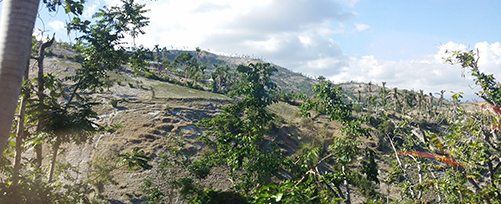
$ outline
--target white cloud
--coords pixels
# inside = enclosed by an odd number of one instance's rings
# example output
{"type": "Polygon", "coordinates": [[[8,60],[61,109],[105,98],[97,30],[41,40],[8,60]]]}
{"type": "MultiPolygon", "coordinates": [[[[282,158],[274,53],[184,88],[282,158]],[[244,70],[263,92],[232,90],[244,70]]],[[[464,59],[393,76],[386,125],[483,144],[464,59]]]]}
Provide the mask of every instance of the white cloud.
{"type": "MultiPolygon", "coordinates": [[[[119,0],[99,0],[99,3],[104,2],[106,5],[111,6],[115,6],[120,4],[122,2],[119,0]]],[[[143,3],[145,2],[140,2],[143,3]]]]}
{"type": "Polygon", "coordinates": [[[53,21],[52,21],[48,23],[49,27],[51,27],[53,30],[55,32],[63,30],[65,27],[65,23],[59,20],[55,20],[53,21]]]}
{"type": "Polygon", "coordinates": [[[35,29],[34,28],[33,33],[32,35],[36,37],[35,38],[38,40],[40,40],[44,39],[44,35],[43,37],[42,33],[40,29],[35,29]]]}
{"type": "MultiPolygon", "coordinates": [[[[421,59],[407,60],[385,60],[377,59],[373,56],[354,57],[350,57],[347,66],[341,67],[339,73],[331,75],[328,78],[336,82],[354,81],[367,82],[371,81],[379,83],[383,82],[387,82],[388,86],[417,90],[421,89],[427,92],[431,92],[436,93],[442,90],[452,91],[456,92],[463,91],[468,99],[475,98],[474,93],[479,90],[468,73],[461,69],[459,65],[453,66],[446,64],[443,57],[446,57],[445,50],[467,50],[468,46],[459,43],[449,42],[438,47],[437,52],[421,59]]],[[[501,76],[501,44],[498,42],[491,43],[483,42],[478,42],[472,49],[479,49],[480,57],[479,64],[481,71],[492,74],[499,80],[501,76]]]]}
{"type": "Polygon", "coordinates": [[[95,2],[93,3],[95,4],[87,5],[86,5],[84,10],[83,13],[83,17],[86,18],[91,18],[97,10],[97,9],[100,5],[100,3],[101,2],[97,1],[95,2]]]}
{"type": "Polygon", "coordinates": [[[300,34],[298,37],[298,38],[300,42],[303,46],[307,47],[312,45],[312,39],[310,37],[306,35],[300,34]]]}
{"type": "Polygon", "coordinates": [[[447,58],[448,58],[450,54],[446,54],[449,53],[452,51],[465,51],[469,48],[466,45],[458,43],[452,42],[448,42],[444,44],[439,46],[438,48],[438,52],[434,55],[434,59],[438,61],[443,61],[447,58]]]}
{"type": "Polygon", "coordinates": [[[479,62],[479,66],[483,68],[487,71],[495,72],[499,73],[501,70],[500,71],[501,65],[501,43],[499,42],[492,43],[484,42],[480,42],[475,44],[475,49],[478,49],[480,57],[479,62]]]}
{"type": "MultiPolygon", "coordinates": [[[[237,1],[227,0],[185,0],[181,1],[147,1],[147,7],[150,11],[146,14],[152,22],[145,30],[147,34],[138,38],[137,43],[151,47],[156,44],[169,47],[193,49],[199,47],[221,53],[249,55],[265,57],[278,62],[286,62],[298,54],[287,57],[286,49],[297,49],[297,53],[305,53],[320,47],[335,47],[330,40],[334,34],[345,32],[343,22],[354,15],[349,11],[345,11],[345,0],[319,0],[314,3],[306,0],[241,0],[237,1]]],[[[325,54],[325,50],[313,55],[300,57],[314,59],[319,55],[333,55],[330,50],[325,54]]],[[[115,4],[116,0],[106,0],[109,6],[115,4]]]]}
{"type": "Polygon", "coordinates": [[[355,24],[354,27],[355,25],[355,29],[357,32],[361,32],[369,29],[370,27],[369,25],[365,24],[355,24]]]}
{"type": "Polygon", "coordinates": [[[359,1],[360,0],[340,0],[340,2],[350,7],[354,7],[359,1]]]}
{"type": "MultiPolygon", "coordinates": [[[[464,91],[471,97],[474,90],[468,87],[475,87],[471,79],[462,78],[463,71],[459,68],[445,64],[442,58],[445,49],[467,49],[471,47],[459,43],[449,42],[438,47],[436,52],[409,60],[384,60],[371,55],[356,57],[345,56],[336,41],[336,35],[346,33],[345,26],[361,32],[372,28],[366,24],[349,24],[355,15],[351,9],[359,1],[355,0],[318,0],[313,3],[307,0],[198,0],[163,0],[165,1],[147,1],[148,16],[152,22],[145,30],[147,34],[138,38],[135,42],[151,47],[156,44],[179,49],[192,49],[196,47],[230,55],[257,56],[298,72],[313,76],[323,75],[337,82],[349,81],[378,82],[387,82],[389,86],[411,89],[422,89],[428,92],[437,92],[443,89],[454,91],[464,91]]],[[[485,71],[501,78],[501,43],[478,42],[472,48],[478,48],[481,54],[480,65],[485,71]]],[[[382,46],[373,52],[385,52],[387,47],[382,46]]],[[[105,0],[108,5],[115,4],[118,0],[105,0]]],[[[406,37],[402,42],[411,41],[406,37]]]]}

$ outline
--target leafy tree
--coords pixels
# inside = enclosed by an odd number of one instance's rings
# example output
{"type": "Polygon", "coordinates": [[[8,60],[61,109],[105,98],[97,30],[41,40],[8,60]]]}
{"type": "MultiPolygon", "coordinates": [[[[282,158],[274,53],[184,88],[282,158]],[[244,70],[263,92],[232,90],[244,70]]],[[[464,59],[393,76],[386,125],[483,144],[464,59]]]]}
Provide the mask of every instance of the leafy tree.
{"type": "Polygon", "coordinates": [[[211,74],[212,84],[211,91],[217,93],[225,93],[229,91],[229,86],[231,86],[230,76],[229,69],[231,69],[227,66],[217,66],[214,72],[211,74]]]}
{"type": "Polygon", "coordinates": [[[148,57],[148,54],[149,50],[145,49],[145,48],[141,46],[138,48],[134,48],[130,54],[129,57],[128,61],[134,73],[138,75],[149,76],[147,75],[152,74],[148,68],[148,64],[146,61],[148,57]]]}
{"type": "MultiPolygon", "coordinates": [[[[22,79],[25,67],[25,63],[29,61],[30,57],[29,53],[32,33],[35,22],[37,12],[40,1],[38,0],[22,1],[24,2],[8,0],[3,7],[6,18],[2,26],[2,34],[9,37],[2,40],[2,49],[0,53],[2,61],[0,69],[2,74],[0,85],[2,88],[0,92],[3,97],[2,106],[0,117],[0,152],[3,152],[4,148],[7,143],[9,129],[12,122],[18,96],[20,92],[22,79]],[[12,56],[16,56],[14,59],[12,56]]],[[[84,0],[64,0],[65,13],[71,13],[78,15],[82,13],[84,0]]],[[[44,0],[43,3],[48,7],[50,11],[54,11],[56,7],[63,4],[63,0],[44,0]]]]}
{"type": "MultiPolygon", "coordinates": [[[[451,194],[446,194],[446,198],[454,199],[451,201],[470,202],[478,202],[482,200],[486,202],[492,202],[493,200],[501,200],[501,190],[499,186],[501,182],[501,163],[500,138],[495,135],[499,135],[501,120],[501,114],[498,110],[501,103],[501,94],[500,83],[496,81],[492,74],[486,74],[480,71],[478,65],[478,56],[472,50],[467,52],[453,51],[451,57],[447,58],[446,61],[453,64],[459,64],[464,68],[470,69],[472,75],[475,79],[476,84],[480,86],[482,90],[477,94],[492,106],[491,107],[493,114],[473,114],[459,109],[459,113],[462,113],[463,117],[459,118],[450,126],[449,133],[444,138],[444,148],[455,158],[461,163],[461,167],[455,171],[447,171],[449,179],[460,178],[449,185],[445,183],[440,184],[446,189],[457,185],[466,196],[462,198],[455,197],[451,194]],[[474,187],[472,191],[467,187],[467,183],[474,187]],[[467,199],[473,200],[462,200],[467,199]]],[[[456,101],[458,97],[456,94],[456,101]]]]}
{"type": "MultiPolygon", "coordinates": [[[[500,115],[496,111],[496,95],[499,90],[497,83],[492,75],[484,74],[478,70],[478,60],[472,50],[467,52],[452,52],[451,57],[447,58],[447,62],[454,64],[458,63],[463,67],[471,70],[476,82],[483,90],[478,94],[488,102],[488,109],[492,112],[488,113],[478,111],[472,112],[464,110],[459,101],[462,97],[461,93],[452,94],[452,109],[449,113],[449,121],[445,131],[423,131],[423,140],[410,136],[417,134],[411,131],[412,126],[410,120],[404,123],[396,124],[387,137],[393,148],[398,165],[394,165],[392,176],[392,182],[400,183],[404,197],[410,200],[417,200],[454,203],[496,203],[500,198],[501,192],[499,187],[500,179],[500,165],[499,158],[501,158],[499,146],[500,142],[497,136],[500,130],[498,126],[501,120],[500,115]],[[402,146],[396,143],[398,136],[403,142],[402,146]],[[397,151],[398,146],[405,151],[397,151]],[[433,151],[441,154],[428,153],[433,151]],[[420,149],[421,151],[406,151],[420,149]],[[400,159],[399,155],[406,155],[400,159]],[[436,164],[441,162],[441,166],[436,164]]],[[[419,101],[424,107],[424,94],[420,94],[419,101]]]]}
{"type": "MultiPolygon", "coordinates": [[[[39,54],[36,58],[39,62],[39,78],[31,83],[26,89],[36,93],[37,98],[29,100],[28,109],[28,125],[38,124],[38,127],[26,143],[39,144],[46,142],[52,143],[53,150],[47,182],[41,179],[42,173],[38,164],[33,172],[27,165],[27,171],[20,173],[14,170],[15,175],[20,174],[19,185],[14,188],[7,182],[0,183],[2,187],[2,193],[0,200],[17,200],[21,202],[36,203],[46,203],[54,201],[66,203],[89,202],[87,198],[89,192],[86,184],[78,184],[62,186],[60,182],[54,182],[55,166],[60,144],[71,142],[79,143],[87,141],[92,132],[102,128],[93,122],[98,115],[91,108],[95,104],[88,95],[102,90],[107,84],[107,72],[121,66],[126,58],[125,53],[120,41],[123,37],[123,30],[120,23],[114,19],[111,10],[105,8],[98,11],[95,16],[96,22],[82,20],[77,16],[68,24],[68,29],[78,31],[81,36],[77,38],[75,48],[79,55],[76,60],[81,63],[82,67],[76,70],[76,74],[62,80],[52,75],[43,73],[43,50],[52,44],[53,40],[41,44],[39,54]],[[32,194],[24,194],[28,191],[32,194]],[[35,91],[35,87],[40,89],[35,91]],[[60,190],[65,187],[65,191],[60,190]]],[[[64,4],[69,6],[67,11],[77,14],[81,14],[83,2],[71,1],[67,0],[64,4]]],[[[44,1],[50,10],[64,3],[63,1],[44,1]]],[[[18,147],[24,141],[19,140],[18,147]]],[[[16,162],[16,170],[20,166],[16,162]]]]}
{"type": "Polygon", "coordinates": [[[326,80],[320,80],[319,83],[313,86],[313,91],[315,94],[315,98],[307,100],[301,105],[301,114],[304,116],[310,116],[309,110],[313,110],[320,114],[324,114],[328,116],[331,120],[348,120],[351,116],[351,105],[344,102],[344,94],[340,86],[337,86],[326,80]]]}
{"type": "Polygon", "coordinates": [[[181,163],[191,173],[190,177],[180,179],[174,182],[184,196],[192,203],[245,203],[250,192],[259,186],[271,183],[283,162],[281,154],[267,136],[273,126],[274,115],[268,112],[267,107],[275,102],[271,93],[277,87],[270,81],[270,76],[276,70],[269,64],[259,64],[240,65],[237,70],[242,78],[237,89],[233,90],[232,94],[237,102],[223,107],[220,113],[211,118],[202,120],[199,125],[207,129],[201,139],[208,145],[209,151],[196,160],[192,160],[183,156],[181,163]],[[194,183],[194,179],[202,179],[206,177],[214,166],[222,166],[230,169],[230,176],[234,182],[234,188],[237,192],[231,192],[208,189],[201,189],[194,183]]]}
{"type": "Polygon", "coordinates": [[[121,7],[111,7],[109,10],[110,15],[114,17],[116,22],[120,25],[118,25],[122,30],[122,31],[128,34],[132,37],[133,42],[133,46],[135,49],[136,45],[135,39],[141,34],[145,34],[143,28],[150,24],[149,18],[144,15],[148,10],[145,9],[145,4],[139,4],[135,3],[135,0],[121,0],[121,7]]]}
{"type": "Polygon", "coordinates": [[[501,106],[501,83],[497,82],[492,74],[486,74],[480,71],[478,65],[478,59],[479,61],[478,50],[476,55],[473,50],[466,52],[456,51],[452,51],[452,55],[445,60],[452,64],[461,64],[462,68],[470,70],[476,84],[480,86],[482,90],[477,94],[481,97],[487,102],[493,105],[497,106],[501,106]]]}
{"type": "Polygon", "coordinates": [[[212,158],[217,160],[213,163],[222,164],[226,164],[230,168],[232,176],[243,182],[237,187],[244,193],[253,188],[256,184],[264,184],[270,182],[273,175],[278,169],[280,165],[280,155],[274,147],[267,144],[265,136],[271,128],[274,116],[265,107],[275,102],[270,93],[276,88],[275,84],[271,82],[270,77],[275,70],[270,64],[250,64],[247,66],[240,65],[237,70],[242,76],[242,80],[238,87],[234,92],[237,97],[238,102],[223,108],[221,113],[212,118],[202,122],[203,127],[207,128],[205,140],[214,150],[212,158]],[[239,176],[239,171],[246,172],[239,176]]]}
{"type": "MultiPolygon", "coordinates": [[[[110,11],[106,9],[101,9],[93,16],[98,19],[93,25],[88,21],[81,21],[76,16],[69,25],[69,29],[75,29],[83,33],[82,37],[78,37],[77,50],[82,55],[81,68],[76,70],[76,74],[67,78],[75,82],[70,86],[71,91],[69,97],[64,104],[60,104],[58,97],[63,97],[65,92],[56,90],[57,94],[53,94],[53,96],[47,104],[39,103],[38,106],[44,106],[42,114],[50,114],[42,118],[50,119],[44,123],[44,128],[40,131],[54,135],[53,146],[53,153],[49,175],[49,183],[53,178],[54,168],[59,147],[63,143],[73,141],[80,142],[83,140],[75,138],[75,134],[79,136],[90,135],[86,132],[97,130],[95,125],[90,119],[97,117],[96,113],[91,109],[92,104],[87,97],[80,93],[91,93],[100,90],[102,86],[106,85],[107,72],[117,68],[124,62],[124,49],[116,49],[115,46],[119,45],[119,41],[122,37],[120,25],[114,20],[110,11]]],[[[57,89],[62,90],[61,82],[53,85],[57,89]]]]}

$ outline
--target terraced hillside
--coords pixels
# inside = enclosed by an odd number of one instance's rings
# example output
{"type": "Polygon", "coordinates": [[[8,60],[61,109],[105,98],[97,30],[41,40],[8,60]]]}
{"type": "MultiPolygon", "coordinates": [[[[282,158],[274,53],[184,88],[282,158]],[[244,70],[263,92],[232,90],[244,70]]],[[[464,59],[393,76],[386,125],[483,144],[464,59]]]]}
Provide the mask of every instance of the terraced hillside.
{"type": "MultiPolygon", "coordinates": [[[[295,181],[294,186],[299,187],[304,184],[332,192],[335,197],[355,203],[364,203],[368,201],[393,201],[419,199],[436,202],[446,193],[435,193],[441,186],[425,183],[425,178],[444,175],[453,170],[462,171],[462,165],[468,160],[450,152],[450,134],[461,129],[454,129],[454,123],[469,121],[460,117],[477,117],[487,120],[491,115],[483,113],[475,104],[462,104],[457,101],[449,101],[439,95],[385,87],[368,83],[343,83],[335,85],[325,80],[314,80],[280,67],[274,66],[277,70],[270,78],[281,90],[298,95],[272,95],[276,92],[264,93],[272,100],[264,111],[273,115],[258,148],[277,150],[276,156],[288,161],[288,165],[302,168],[304,175],[294,175],[288,166],[272,174],[274,185],[290,185],[286,182],[295,181]],[[352,152],[348,160],[340,156],[352,152]],[[316,180],[334,179],[322,182],[311,182],[316,180]],[[352,172],[344,174],[345,168],[352,172]],[[342,111],[348,110],[347,117],[342,111]]],[[[128,64],[115,71],[108,72],[108,85],[103,90],[88,95],[98,116],[94,123],[106,128],[91,136],[88,142],[65,144],[57,159],[56,185],[76,184],[82,185],[87,197],[99,202],[120,203],[140,203],[150,201],[165,203],[187,203],[197,199],[218,198],[220,203],[233,203],[240,200],[242,195],[235,193],[238,186],[234,176],[243,172],[223,163],[210,168],[204,166],[207,156],[215,147],[206,145],[217,138],[206,134],[210,128],[198,122],[229,112],[228,105],[233,105],[234,110],[241,110],[235,104],[241,104],[248,96],[235,96],[229,92],[222,94],[210,89],[212,80],[217,79],[212,74],[221,66],[229,67],[230,75],[242,77],[236,70],[241,63],[258,63],[262,61],[214,55],[204,51],[166,51],[169,60],[163,65],[150,61],[147,68],[140,73],[128,64]],[[205,67],[200,78],[189,77],[185,69],[205,67]],[[197,58],[184,63],[173,63],[185,52],[197,58]]],[[[73,73],[80,66],[69,48],[56,48],[46,62],[47,72],[63,79],[73,73]]],[[[250,106],[233,116],[244,118],[252,114],[250,106]]],[[[35,149],[28,149],[27,159],[33,157],[35,149]]],[[[253,121],[238,121],[234,124],[253,124],[253,121]]],[[[52,144],[46,143],[44,149],[51,150],[52,144]]],[[[49,169],[48,158],[42,168],[49,169]]],[[[487,185],[486,181],[480,180],[478,185],[487,185]]],[[[273,191],[273,187],[265,187],[264,191],[273,191]]],[[[229,128],[224,134],[237,130],[229,128]]],[[[50,157],[51,151],[45,151],[46,156],[50,157]]],[[[261,92],[257,91],[253,97],[258,97],[261,92]]],[[[239,147],[236,142],[232,147],[239,147]]],[[[259,198],[246,197],[250,200],[259,198]]],[[[244,138],[245,133],[239,133],[244,138]]]]}
{"type": "MultiPolygon", "coordinates": [[[[63,155],[58,158],[61,163],[67,163],[80,170],[80,175],[73,175],[85,179],[99,176],[92,173],[96,169],[113,168],[106,172],[111,176],[110,181],[103,182],[101,195],[113,203],[139,203],[144,196],[141,190],[141,185],[145,178],[156,177],[159,158],[173,155],[162,155],[172,149],[178,149],[190,157],[195,157],[204,149],[204,144],[196,139],[204,132],[196,123],[202,119],[210,117],[218,113],[223,105],[231,103],[233,99],[223,95],[198,90],[164,82],[129,75],[125,73],[117,73],[112,75],[112,79],[120,81],[104,92],[93,96],[100,105],[95,109],[99,114],[99,124],[117,125],[116,132],[96,134],[89,143],[80,145],[68,145],[63,155]],[[151,159],[154,166],[153,170],[139,171],[132,171],[115,163],[118,155],[140,149],[151,159]]],[[[276,129],[272,134],[277,134],[282,148],[292,154],[299,148],[303,142],[316,140],[315,132],[317,128],[324,127],[324,134],[331,135],[338,130],[339,124],[323,119],[316,122],[299,118],[297,107],[282,102],[271,106],[270,110],[278,115],[281,121],[276,129]]],[[[186,169],[174,162],[175,158],[171,158],[173,163],[168,167],[169,181],[160,181],[162,188],[171,193],[169,203],[177,203],[183,201],[177,189],[171,182],[189,174],[186,169]]],[[[227,176],[227,170],[220,169],[213,172],[208,178],[203,181],[203,185],[222,190],[229,190],[231,186],[227,176]]]]}

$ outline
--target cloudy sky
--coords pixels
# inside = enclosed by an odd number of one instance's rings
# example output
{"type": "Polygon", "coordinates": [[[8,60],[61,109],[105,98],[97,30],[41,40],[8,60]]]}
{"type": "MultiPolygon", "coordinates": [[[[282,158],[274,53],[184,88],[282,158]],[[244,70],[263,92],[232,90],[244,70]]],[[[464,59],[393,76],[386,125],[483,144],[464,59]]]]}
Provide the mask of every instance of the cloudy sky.
{"type": "MultiPolygon", "coordinates": [[[[472,98],[476,88],[469,78],[463,78],[462,75],[469,75],[459,68],[445,64],[443,58],[446,49],[480,49],[480,65],[482,70],[501,79],[501,25],[499,21],[501,17],[501,1],[493,0],[417,0],[411,1],[391,0],[158,0],[146,2],[152,24],[144,30],[148,33],[138,39],[136,43],[151,47],[156,44],[169,48],[184,49],[193,49],[197,47],[216,53],[260,58],[310,76],[322,75],[336,82],[352,81],[369,82],[387,82],[388,86],[435,92],[442,90],[465,92],[468,98],[472,98]]],[[[36,26],[49,32],[57,32],[59,39],[68,40],[63,26],[68,18],[61,14],[47,14],[42,8],[40,19],[36,26]]],[[[89,0],[83,15],[90,17],[95,11],[103,6],[115,4],[118,0],[89,0]]]]}

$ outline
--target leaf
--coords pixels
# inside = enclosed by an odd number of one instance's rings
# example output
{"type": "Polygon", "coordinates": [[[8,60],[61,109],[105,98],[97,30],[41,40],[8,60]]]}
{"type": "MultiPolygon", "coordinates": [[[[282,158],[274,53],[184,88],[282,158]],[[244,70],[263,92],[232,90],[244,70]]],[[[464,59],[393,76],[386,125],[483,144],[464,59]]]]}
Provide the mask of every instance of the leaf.
{"type": "Polygon", "coordinates": [[[271,197],[275,199],[275,202],[280,202],[282,200],[283,194],[281,191],[280,193],[278,193],[272,196],[271,197]]]}

